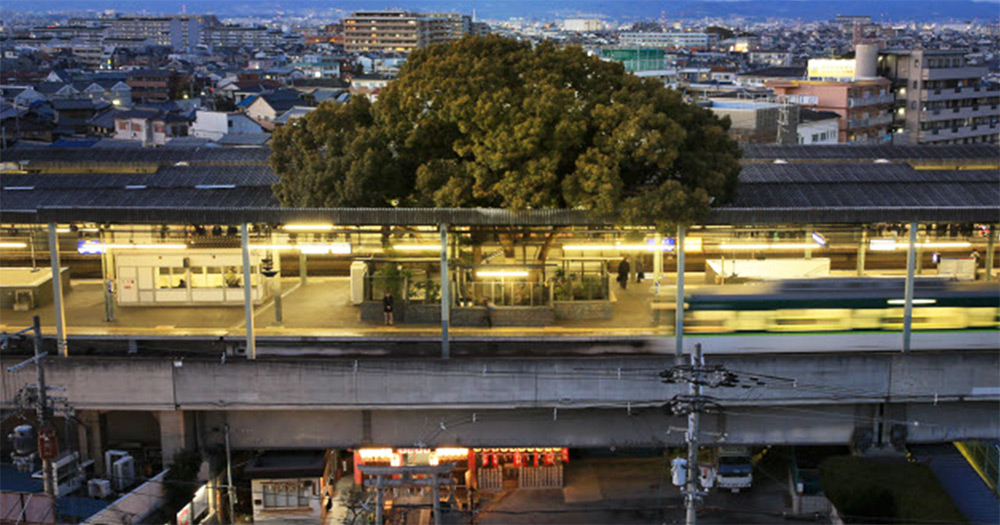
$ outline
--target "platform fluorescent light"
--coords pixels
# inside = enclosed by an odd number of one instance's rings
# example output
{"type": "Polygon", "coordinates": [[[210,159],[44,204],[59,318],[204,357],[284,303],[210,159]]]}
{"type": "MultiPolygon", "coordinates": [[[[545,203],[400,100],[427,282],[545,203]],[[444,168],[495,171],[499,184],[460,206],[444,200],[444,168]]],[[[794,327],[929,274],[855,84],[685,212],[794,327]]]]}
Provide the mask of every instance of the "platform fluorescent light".
{"type": "Polygon", "coordinates": [[[481,270],[476,272],[477,277],[527,277],[530,273],[525,270],[481,270]]]}
{"type": "MultiPolygon", "coordinates": [[[[936,299],[913,299],[912,302],[913,305],[927,305],[936,303],[936,299]]],[[[905,299],[891,299],[887,301],[887,304],[892,305],[905,305],[905,299]]]]}
{"type": "Polygon", "coordinates": [[[283,226],[284,231],[302,231],[306,232],[315,231],[331,231],[336,227],[332,224],[288,224],[283,226]]]}
{"type": "Polygon", "coordinates": [[[95,241],[80,241],[78,244],[78,253],[83,254],[98,254],[114,249],[134,249],[157,250],[180,250],[188,248],[186,244],[133,244],[111,243],[103,243],[95,241]]]}
{"type": "MultiPolygon", "coordinates": [[[[952,241],[940,242],[925,241],[916,243],[916,247],[924,249],[960,249],[969,248],[972,246],[971,242],[963,241],[952,241]]],[[[908,249],[910,243],[883,239],[872,239],[869,246],[871,251],[893,251],[897,249],[908,249]]]]}
{"type": "Polygon", "coordinates": [[[71,232],[71,229],[68,227],[59,227],[57,228],[56,229],[56,233],[67,233],[71,232]]]}
{"type": "Polygon", "coordinates": [[[442,248],[440,243],[428,243],[424,244],[397,244],[392,246],[392,250],[403,251],[438,251],[442,248]]]}
{"type": "MultiPolygon", "coordinates": [[[[648,239],[645,244],[634,243],[574,244],[567,244],[562,246],[563,251],[621,251],[672,252],[675,248],[675,240],[672,238],[663,238],[660,244],[656,244],[653,239],[648,239]]],[[[689,237],[685,238],[684,247],[686,252],[700,252],[703,246],[701,237],[689,237]]]]}
{"type": "Polygon", "coordinates": [[[26,248],[27,244],[25,243],[13,242],[3,242],[5,243],[0,243],[0,248],[26,248]]]}
{"type": "Polygon", "coordinates": [[[749,243],[745,244],[741,243],[722,243],[718,245],[718,250],[733,251],[769,251],[792,250],[806,250],[819,248],[816,243],[777,243],[769,244],[763,243],[753,244],[749,243]]]}

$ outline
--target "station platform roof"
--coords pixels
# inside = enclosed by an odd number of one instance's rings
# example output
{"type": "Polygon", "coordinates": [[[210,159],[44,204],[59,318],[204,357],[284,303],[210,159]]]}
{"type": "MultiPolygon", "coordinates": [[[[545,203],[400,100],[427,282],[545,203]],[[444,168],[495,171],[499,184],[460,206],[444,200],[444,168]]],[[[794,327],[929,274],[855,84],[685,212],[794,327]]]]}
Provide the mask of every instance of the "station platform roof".
{"type": "MultiPolygon", "coordinates": [[[[244,222],[278,223],[316,221],[355,225],[432,225],[441,223],[475,226],[579,226],[611,224],[580,210],[541,210],[517,211],[494,209],[407,208],[302,209],[281,208],[270,187],[279,180],[268,164],[269,148],[223,148],[96,150],[40,148],[4,151],[3,163],[8,171],[0,172],[0,223],[90,222],[113,223],[234,224],[244,222]]],[[[992,145],[926,146],[750,146],[744,146],[743,168],[735,200],[715,208],[706,222],[712,224],[931,222],[998,222],[1000,211],[1000,148],[992,145]]]]}

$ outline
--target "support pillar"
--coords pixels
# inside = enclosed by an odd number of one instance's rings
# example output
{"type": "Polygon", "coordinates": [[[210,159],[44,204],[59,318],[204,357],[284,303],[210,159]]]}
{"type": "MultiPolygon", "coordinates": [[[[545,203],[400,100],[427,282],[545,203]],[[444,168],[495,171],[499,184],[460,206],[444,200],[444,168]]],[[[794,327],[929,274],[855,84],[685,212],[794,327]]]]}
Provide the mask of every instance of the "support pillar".
{"type": "Polygon", "coordinates": [[[441,516],[440,495],[438,482],[439,480],[437,473],[434,476],[432,487],[432,510],[434,517],[434,525],[441,525],[442,521],[441,516]]]}
{"type": "Polygon", "coordinates": [[[858,246],[857,259],[857,275],[862,276],[864,275],[866,252],[868,241],[868,230],[867,226],[863,226],[862,228],[860,241],[858,246]]]}
{"type": "Polygon", "coordinates": [[[173,463],[174,456],[177,452],[186,448],[187,442],[187,430],[183,411],[175,410],[177,411],[162,411],[157,413],[157,418],[159,422],[160,432],[160,442],[163,465],[168,466],[173,463]]]}
{"type": "Polygon", "coordinates": [[[448,228],[447,224],[440,224],[440,241],[441,291],[440,295],[441,305],[441,315],[442,329],[441,336],[442,340],[441,355],[442,359],[450,359],[450,353],[449,328],[450,312],[450,284],[448,264],[448,228]]]}
{"type": "Polygon", "coordinates": [[[54,321],[56,328],[58,356],[67,357],[68,353],[66,334],[63,290],[60,269],[61,265],[60,260],[57,229],[55,223],[49,223],[48,225],[50,260],[52,269],[53,303],[54,321]]]}
{"type": "Polygon", "coordinates": [[[987,251],[985,257],[985,277],[986,281],[992,281],[993,268],[995,261],[995,242],[998,235],[997,224],[988,224],[987,251]]]}
{"type": "Polygon", "coordinates": [[[245,317],[246,355],[248,359],[256,359],[256,352],[254,330],[254,319],[251,276],[251,263],[249,247],[249,235],[247,223],[241,223],[241,241],[243,272],[243,282],[245,317]]]}
{"type": "Polygon", "coordinates": [[[917,237],[919,241],[916,245],[915,260],[915,275],[922,275],[922,265],[924,249],[923,246],[926,240],[926,232],[921,233],[918,226],[918,233],[917,237]]]}
{"type": "Polygon", "coordinates": [[[307,285],[307,265],[306,254],[300,251],[299,254],[299,270],[300,284],[303,286],[307,285]]]}
{"type": "MultiPolygon", "coordinates": [[[[277,250],[272,250],[272,260],[274,265],[273,269],[277,272],[272,278],[272,289],[274,304],[275,323],[280,325],[283,321],[283,314],[281,272],[281,265],[280,252],[277,250]]],[[[272,236],[272,245],[273,243],[273,234],[272,236]]]]}
{"type": "Polygon", "coordinates": [[[676,296],[675,325],[676,355],[681,356],[683,352],[684,301],[685,246],[685,226],[679,225],[677,229],[677,236],[675,247],[677,258],[677,277],[676,296]]]}
{"type": "Polygon", "coordinates": [[[94,463],[95,472],[100,475],[104,474],[103,448],[101,444],[102,438],[100,415],[99,411],[85,410],[77,413],[75,418],[83,428],[77,432],[77,444],[83,460],[93,459],[94,463]]]}
{"type": "Polygon", "coordinates": [[[662,277],[663,255],[662,234],[656,233],[654,237],[655,249],[653,256],[654,275],[653,276],[655,283],[660,283],[662,277]]]}
{"type": "Polygon", "coordinates": [[[382,475],[380,474],[376,476],[376,514],[375,525],[383,525],[383,504],[384,506],[382,488],[382,475]]]}
{"type": "Polygon", "coordinates": [[[912,322],[913,297],[915,270],[917,225],[916,221],[909,224],[909,239],[907,261],[907,273],[905,282],[904,303],[903,334],[902,351],[907,353],[910,349],[912,322]]]}

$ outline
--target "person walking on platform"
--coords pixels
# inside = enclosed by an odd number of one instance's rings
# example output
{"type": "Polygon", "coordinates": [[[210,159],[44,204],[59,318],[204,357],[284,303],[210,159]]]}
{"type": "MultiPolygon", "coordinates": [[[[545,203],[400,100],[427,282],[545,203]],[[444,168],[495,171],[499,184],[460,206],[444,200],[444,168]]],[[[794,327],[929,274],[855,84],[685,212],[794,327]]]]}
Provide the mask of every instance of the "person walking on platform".
{"type": "Polygon", "coordinates": [[[628,261],[628,257],[624,257],[618,266],[618,277],[617,279],[620,285],[623,290],[627,289],[628,279],[629,281],[630,264],[628,261]]]}
{"type": "Polygon", "coordinates": [[[636,283],[641,283],[644,278],[644,271],[643,266],[641,261],[641,257],[637,257],[636,266],[636,283]]]}

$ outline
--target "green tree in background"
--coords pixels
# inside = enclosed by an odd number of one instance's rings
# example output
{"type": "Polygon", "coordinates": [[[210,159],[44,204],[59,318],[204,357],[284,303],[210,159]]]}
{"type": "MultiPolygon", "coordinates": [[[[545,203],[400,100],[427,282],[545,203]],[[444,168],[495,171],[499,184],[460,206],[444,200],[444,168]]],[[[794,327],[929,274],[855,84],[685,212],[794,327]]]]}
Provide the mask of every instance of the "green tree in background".
{"type": "Polygon", "coordinates": [[[724,202],[732,197],[739,168],[739,148],[727,137],[728,120],[720,120],[705,109],[684,103],[678,93],[664,88],[660,82],[627,75],[620,64],[604,62],[576,47],[560,48],[548,42],[536,46],[494,36],[468,37],[456,42],[429,47],[412,53],[397,79],[382,91],[376,104],[356,96],[346,105],[322,104],[319,109],[274,133],[272,165],[281,178],[274,191],[284,206],[299,207],[430,206],[448,207],[559,208],[584,209],[625,223],[662,226],[694,222],[703,217],[713,202],[724,202]]]}

